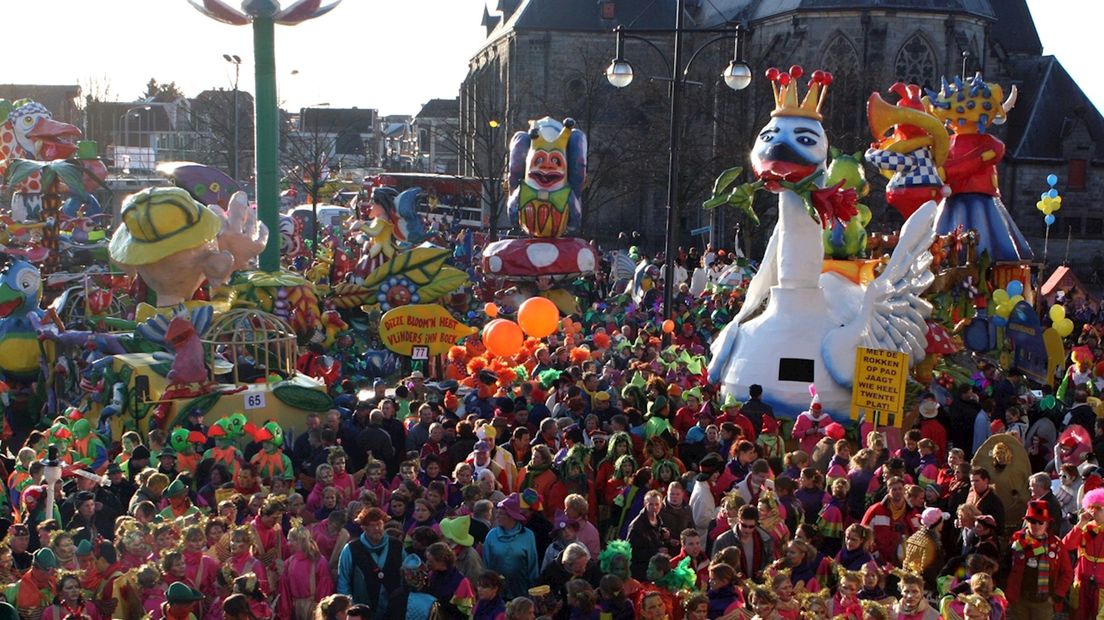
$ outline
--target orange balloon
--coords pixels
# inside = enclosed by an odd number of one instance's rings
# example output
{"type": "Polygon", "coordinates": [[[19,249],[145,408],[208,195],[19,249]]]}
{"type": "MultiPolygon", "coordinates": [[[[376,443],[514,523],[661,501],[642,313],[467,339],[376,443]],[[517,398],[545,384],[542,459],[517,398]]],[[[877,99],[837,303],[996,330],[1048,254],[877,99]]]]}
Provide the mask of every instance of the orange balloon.
{"type": "Polygon", "coordinates": [[[520,327],[512,321],[504,319],[496,319],[485,326],[483,333],[483,341],[488,351],[497,356],[508,357],[517,354],[524,342],[524,336],[520,327]]]}
{"type": "Polygon", "coordinates": [[[569,317],[563,317],[561,324],[563,329],[567,333],[571,333],[572,329],[573,320],[569,317]]]}
{"type": "Polygon", "coordinates": [[[517,315],[517,321],[523,331],[530,336],[537,338],[542,338],[550,335],[556,331],[559,323],[559,312],[554,302],[544,297],[533,297],[520,304],[517,315]]]}
{"type": "Polygon", "coordinates": [[[673,320],[669,319],[662,322],[662,331],[669,334],[673,332],[675,328],[675,324],[673,320]]]}
{"type": "Polygon", "coordinates": [[[498,314],[498,308],[496,304],[490,302],[485,304],[484,309],[485,314],[490,318],[496,318],[498,314]]]}

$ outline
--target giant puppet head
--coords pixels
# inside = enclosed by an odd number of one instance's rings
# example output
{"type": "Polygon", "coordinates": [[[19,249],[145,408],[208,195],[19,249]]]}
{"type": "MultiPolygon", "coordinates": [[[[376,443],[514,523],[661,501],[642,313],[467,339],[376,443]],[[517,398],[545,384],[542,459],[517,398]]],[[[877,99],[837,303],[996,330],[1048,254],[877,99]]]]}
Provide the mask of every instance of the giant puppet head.
{"type": "Polygon", "coordinates": [[[942,121],[956,135],[981,133],[985,134],[991,125],[1002,125],[1007,119],[1007,114],[1015,104],[1018,94],[1016,87],[1012,87],[1007,100],[1003,100],[1003,88],[998,84],[985,82],[980,73],[976,73],[974,77],[965,81],[957,76],[949,83],[944,77],[940,92],[929,91],[923,101],[928,112],[942,121]]]}
{"type": "Polygon", "coordinates": [[[69,158],[77,152],[76,140],[81,136],[80,130],[72,125],[54,120],[47,108],[38,102],[24,99],[13,102],[0,101],[0,116],[4,121],[0,128],[4,144],[17,147],[14,152],[6,153],[7,157],[21,157],[27,159],[52,160],[69,158]]]}
{"type": "Polygon", "coordinates": [[[580,194],[586,177],[587,142],[585,134],[575,127],[575,121],[569,118],[562,122],[546,117],[539,120],[531,121],[529,131],[516,133],[511,142],[508,183],[511,193],[508,207],[512,223],[534,237],[558,237],[577,231],[581,220],[580,194]]]}
{"type": "Polygon", "coordinates": [[[808,177],[824,166],[828,155],[828,140],[822,124],[821,106],[832,79],[832,74],[818,70],[813,72],[805,98],[799,102],[797,80],[804,74],[802,68],[795,65],[787,72],[781,72],[774,68],[769,69],[766,76],[771,80],[775,99],[775,108],[767,125],[762,128],[752,149],[751,157],[753,170],[757,178],[766,182],[766,187],[772,191],[780,191],[779,181],[798,182],[808,177]]]}

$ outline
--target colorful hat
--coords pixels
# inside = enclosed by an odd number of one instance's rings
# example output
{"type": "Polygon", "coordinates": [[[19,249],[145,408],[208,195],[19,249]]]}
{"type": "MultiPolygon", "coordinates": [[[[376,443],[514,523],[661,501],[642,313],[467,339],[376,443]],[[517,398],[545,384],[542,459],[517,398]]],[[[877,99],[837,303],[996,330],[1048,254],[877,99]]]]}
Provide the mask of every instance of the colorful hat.
{"type": "Polygon", "coordinates": [[[49,548],[42,548],[34,553],[32,563],[33,567],[45,570],[55,569],[58,567],[58,563],[55,553],[49,548]]]}
{"type": "Polygon", "coordinates": [[[1041,523],[1047,523],[1050,521],[1049,508],[1047,502],[1043,500],[1030,500],[1028,504],[1026,515],[1024,516],[1025,521],[1041,523]]]}
{"type": "Polygon", "coordinates": [[[93,549],[91,542],[87,539],[82,539],[76,547],[75,553],[77,557],[87,557],[92,555],[93,549]]]}
{"type": "Polygon", "coordinates": [[[127,198],[122,205],[121,214],[122,221],[112,237],[109,248],[110,257],[118,263],[129,265],[144,265],[154,263],[173,254],[203,245],[215,239],[222,228],[222,218],[209,208],[194,200],[185,189],[170,187],[155,187],[146,189],[127,198]]]}
{"type": "Polygon", "coordinates": [[[1071,434],[1066,436],[1061,440],[1059,445],[1064,446],[1062,447],[1077,448],[1078,443],[1075,437],[1071,434]]]}
{"type": "Polygon", "coordinates": [[[497,508],[505,513],[516,521],[525,522],[526,518],[521,511],[520,499],[517,493],[512,493],[497,504],[497,508]]]}
{"type": "Polygon", "coordinates": [[[188,490],[185,484],[179,479],[174,479],[166,489],[164,495],[169,498],[181,497],[187,495],[188,490]]]}
{"type": "Polygon", "coordinates": [[[577,526],[578,520],[570,519],[563,510],[557,510],[553,519],[553,531],[557,532],[563,529],[569,525],[577,526]]]}
{"type": "Polygon", "coordinates": [[[599,391],[594,394],[594,401],[608,401],[612,398],[609,393],[605,391],[599,391]]]}
{"type": "Polygon", "coordinates": [[[471,517],[466,515],[452,518],[445,518],[438,524],[443,537],[456,544],[466,547],[471,547],[474,543],[474,539],[470,532],[471,517]]]}
{"type": "Polygon", "coordinates": [[[946,514],[940,508],[930,507],[924,510],[921,515],[921,523],[926,526],[931,527],[935,525],[944,519],[946,514]]]}
{"type": "Polygon", "coordinates": [[[702,398],[701,389],[696,386],[683,392],[683,396],[684,400],[689,399],[691,396],[701,401],[702,398]]]}
{"type": "Polygon", "coordinates": [[[728,393],[725,397],[722,408],[725,409],[732,407],[739,407],[740,405],[739,401],[735,397],[732,393],[728,393]]]}
{"type": "Polygon", "coordinates": [[[180,604],[200,601],[204,598],[203,594],[184,583],[179,581],[171,584],[166,591],[166,599],[169,604],[180,604]]]}
{"type": "Polygon", "coordinates": [[[401,565],[402,570],[416,570],[422,567],[423,562],[420,557],[412,553],[404,558],[401,565]]]}
{"type": "Polygon", "coordinates": [[[542,499],[540,494],[535,489],[527,488],[520,492],[519,499],[521,508],[535,511],[539,511],[543,509],[542,499]]]}

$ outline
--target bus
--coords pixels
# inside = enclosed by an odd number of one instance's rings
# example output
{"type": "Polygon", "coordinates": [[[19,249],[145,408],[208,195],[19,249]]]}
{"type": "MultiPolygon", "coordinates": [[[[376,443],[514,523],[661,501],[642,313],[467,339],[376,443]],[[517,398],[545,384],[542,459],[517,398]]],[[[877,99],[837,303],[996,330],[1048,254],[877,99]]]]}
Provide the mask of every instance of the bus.
{"type": "MultiPolygon", "coordinates": [[[[378,186],[390,186],[401,192],[414,187],[422,189],[422,197],[417,210],[430,221],[446,224],[458,216],[460,226],[477,229],[487,228],[490,224],[490,208],[486,203],[483,182],[479,178],[439,174],[385,172],[365,179],[365,190],[378,186]]],[[[504,230],[509,228],[509,221],[504,205],[498,215],[498,228],[504,230]]]]}

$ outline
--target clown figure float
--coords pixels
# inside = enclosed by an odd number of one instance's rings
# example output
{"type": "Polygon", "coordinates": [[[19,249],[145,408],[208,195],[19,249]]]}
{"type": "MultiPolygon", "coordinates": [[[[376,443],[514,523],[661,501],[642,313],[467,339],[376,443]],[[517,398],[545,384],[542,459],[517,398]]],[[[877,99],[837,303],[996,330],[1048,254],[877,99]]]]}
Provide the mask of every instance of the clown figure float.
{"type": "Polygon", "coordinates": [[[567,236],[578,233],[581,223],[581,193],[586,179],[587,138],[571,118],[562,122],[546,117],[530,122],[530,130],[517,132],[512,138],[509,160],[508,183],[511,194],[507,206],[512,225],[531,237],[501,240],[488,245],[483,252],[483,272],[504,289],[516,285],[523,299],[538,294],[552,299],[563,313],[569,314],[577,311],[573,297],[557,284],[572,281],[576,276],[595,272],[597,253],[586,240],[567,236]]]}
{"type": "Polygon", "coordinates": [[[844,416],[849,412],[856,351],[859,346],[907,352],[913,364],[923,359],[930,305],[919,297],[933,279],[929,267],[935,202],[926,203],[904,224],[900,242],[881,275],[864,286],[832,272],[823,274],[822,231],[837,221],[849,221],[856,213],[854,190],[846,190],[840,185],[821,189],[829,149],[820,111],[832,78],[827,72],[813,71],[804,100],[798,97],[798,80],[805,72],[796,66],[785,73],[773,68],[766,73],[773,84],[775,103],[770,122],[760,131],[750,157],[757,180],[751,188],[763,187],[779,195],[779,217],[760,268],[748,288],[744,306],[713,343],[709,379],[737,398],[745,398],[751,384],[772,385],[769,402],[780,415],[793,416],[806,409],[809,383],[815,383],[821,404],[828,414],[844,416]]]}

